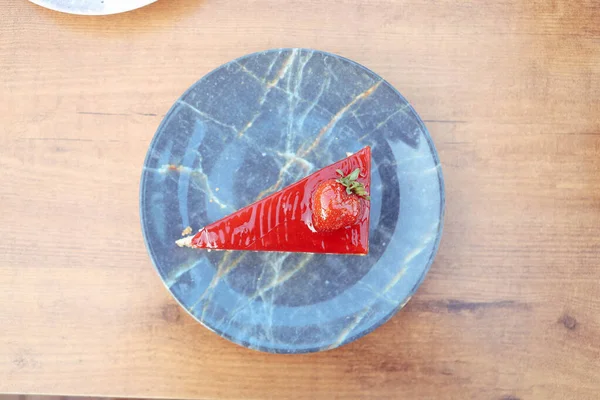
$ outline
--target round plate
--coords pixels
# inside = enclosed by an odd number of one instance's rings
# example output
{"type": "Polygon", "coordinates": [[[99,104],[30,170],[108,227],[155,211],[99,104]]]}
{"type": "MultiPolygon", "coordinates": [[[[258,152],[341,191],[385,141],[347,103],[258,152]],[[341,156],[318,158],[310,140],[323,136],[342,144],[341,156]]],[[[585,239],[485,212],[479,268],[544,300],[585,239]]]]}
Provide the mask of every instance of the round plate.
{"type": "Polygon", "coordinates": [[[393,87],[369,70],[349,60],[324,52],[301,49],[280,49],[248,55],[218,68],[193,85],[173,106],[161,124],[148,151],[141,182],[141,223],[147,247],[160,276],[179,303],[201,323],[225,338],[249,348],[276,353],[304,353],[334,348],[359,338],[386,321],[407,302],[424,277],[436,253],[441,234],[444,209],[444,186],[439,160],[427,130],[411,106],[393,87]],[[281,179],[285,186],[368,145],[372,147],[370,250],[369,256],[322,255],[295,253],[208,251],[178,248],[174,243],[187,225],[196,230],[254,201],[259,193],[281,179]],[[314,148],[309,154],[297,155],[300,148],[314,148]]]}
{"type": "Polygon", "coordinates": [[[152,3],[157,0],[30,0],[31,2],[50,9],[66,13],[86,15],[101,15],[114,14],[128,11],[139,8],[152,3]]]}

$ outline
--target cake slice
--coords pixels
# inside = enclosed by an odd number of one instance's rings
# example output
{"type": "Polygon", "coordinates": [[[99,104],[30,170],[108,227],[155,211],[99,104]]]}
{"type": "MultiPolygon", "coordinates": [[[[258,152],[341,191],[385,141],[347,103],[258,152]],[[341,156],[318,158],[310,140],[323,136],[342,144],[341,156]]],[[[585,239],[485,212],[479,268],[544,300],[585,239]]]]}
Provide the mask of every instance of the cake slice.
{"type": "Polygon", "coordinates": [[[324,168],[266,197],[206,226],[193,236],[186,237],[177,241],[177,245],[201,249],[322,253],[368,255],[369,232],[371,155],[369,146],[356,153],[324,168]]]}

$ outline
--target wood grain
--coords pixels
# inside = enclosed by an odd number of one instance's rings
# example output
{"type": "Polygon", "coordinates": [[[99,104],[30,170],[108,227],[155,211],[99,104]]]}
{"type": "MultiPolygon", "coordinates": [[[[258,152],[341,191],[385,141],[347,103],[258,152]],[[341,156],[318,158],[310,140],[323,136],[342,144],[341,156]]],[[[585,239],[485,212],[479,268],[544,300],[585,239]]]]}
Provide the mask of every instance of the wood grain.
{"type": "Polygon", "coordinates": [[[20,0],[0,0],[0,339],[0,392],[12,393],[183,398],[330,398],[493,399],[597,399],[600,392],[600,6],[596,0],[495,0],[475,3],[456,0],[342,0],[338,2],[257,0],[161,0],[145,8],[121,15],[93,18],[59,14],[20,0]],[[366,65],[390,81],[413,103],[429,128],[440,153],[447,187],[447,218],[439,255],[421,289],[407,307],[376,332],[343,348],[319,354],[292,356],[261,354],[233,345],[205,329],[177,307],[152,268],[141,237],[138,212],[138,185],[146,149],[163,115],[186,88],[216,66],[246,53],[275,47],[311,47],[338,53],[366,65]]]}

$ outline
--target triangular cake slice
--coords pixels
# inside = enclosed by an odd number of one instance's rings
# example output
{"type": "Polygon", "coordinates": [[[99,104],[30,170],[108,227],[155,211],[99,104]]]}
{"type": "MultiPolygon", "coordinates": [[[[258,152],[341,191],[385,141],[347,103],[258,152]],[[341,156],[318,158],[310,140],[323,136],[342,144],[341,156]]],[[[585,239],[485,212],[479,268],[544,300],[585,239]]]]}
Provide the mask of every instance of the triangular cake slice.
{"type": "Polygon", "coordinates": [[[321,183],[333,179],[339,179],[341,171],[345,176],[358,169],[359,171],[356,181],[362,184],[368,195],[370,189],[371,159],[370,147],[366,147],[357,153],[324,168],[268,196],[202,228],[197,234],[178,240],[177,245],[202,249],[259,251],[294,252],[368,255],[370,201],[363,199],[359,218],[354,224],[329,232],[318,232],[313,226],[313,195],[321,183]]]}

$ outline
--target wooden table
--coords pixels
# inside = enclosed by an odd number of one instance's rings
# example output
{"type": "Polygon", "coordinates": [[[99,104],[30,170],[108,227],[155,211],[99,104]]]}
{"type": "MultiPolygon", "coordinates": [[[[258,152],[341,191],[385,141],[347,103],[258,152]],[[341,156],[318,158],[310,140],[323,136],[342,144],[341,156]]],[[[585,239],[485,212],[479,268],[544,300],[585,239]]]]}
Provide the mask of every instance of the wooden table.
{"type": "Polygon", "coordinates": [[[126,14],[94,18],[59,14],[20,0],[0,0],[0,392],[192,398],[242,398],[513,399],[597,399],[600,394],[600,7],[597,0],[501,0],[474,2],[455,0],[284,1],[274,0],[161,0],[145,8],[126,14]],[[313,47],[344,55],[374,69],[399,89],[414,105],[431,131],[443,164],[447,194],[446,227],[439,254],[423,286],[408,306],[383,327],[354,343],[330,352],[297,356],[265,355],[233,345],[202,327],[176,305],[152,267],[141,237],[138,210],[138,187],[144,155],[157,126],[175,99],[198,78],[217,66],[242,54],[275,47],[313,47]]]}

